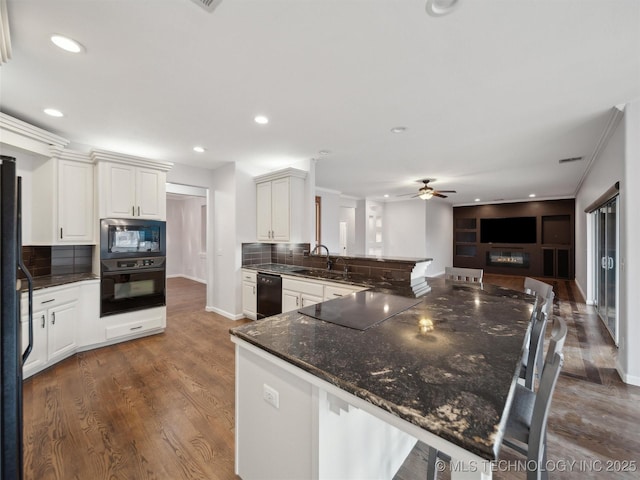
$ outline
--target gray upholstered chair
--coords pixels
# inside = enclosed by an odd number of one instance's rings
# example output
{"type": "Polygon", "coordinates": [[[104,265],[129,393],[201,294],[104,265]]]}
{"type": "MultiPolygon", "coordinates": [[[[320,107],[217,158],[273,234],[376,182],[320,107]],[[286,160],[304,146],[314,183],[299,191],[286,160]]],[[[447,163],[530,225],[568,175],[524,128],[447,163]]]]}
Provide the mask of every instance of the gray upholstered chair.
{"type": "Polygon", "coordinates": [[[483,269],[464,268],[458,267],[445,267],[445,278],[448,280],[461,281],[475,283],[481,283],[483,276],[483,269]]]}

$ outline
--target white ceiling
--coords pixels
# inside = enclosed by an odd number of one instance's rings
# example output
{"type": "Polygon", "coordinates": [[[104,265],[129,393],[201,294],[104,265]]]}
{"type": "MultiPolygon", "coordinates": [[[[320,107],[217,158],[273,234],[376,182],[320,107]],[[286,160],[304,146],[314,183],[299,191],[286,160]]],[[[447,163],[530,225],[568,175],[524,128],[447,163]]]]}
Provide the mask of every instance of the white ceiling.
{"type": "Polygon", "coordinates": [[[414,181],[429,176],[436,188],[458,190],[446,200],[458,204],[482,201],[527,199],[530,192],[542,198],[573,197],[614,106],[640,98],[640,1],[628,0],[466,0],[450,15],[436,18],[425,14],[425,0],[224,0],[211,14],[190,0],[7,0],[13,50],[11,60],[0,68],[0,110],[69,139],[76,150],[90,147],[214,169],[227,162],[244,162],[257,172],[317,158],[316,185],[356,197],[407,194],[421,186],[414,181]],[[86,53],[75,55],[57,49],[48,39],[53,32],[72,36],[86,47],[86,53]],[[64,118],[50,118],[41,111],[50,106],[65,112],[64,118]],[[271,123],[262,127],[252,121],[255,114],[267,114],[271,123]],[[585,160],[559,165],[558,159],[579,156],[585,160]],[[390,133],[395,125],[408,127],[404,134],[390,133]],[[202,155],[191,151],[195,144],[208,149],[202,155]]]}

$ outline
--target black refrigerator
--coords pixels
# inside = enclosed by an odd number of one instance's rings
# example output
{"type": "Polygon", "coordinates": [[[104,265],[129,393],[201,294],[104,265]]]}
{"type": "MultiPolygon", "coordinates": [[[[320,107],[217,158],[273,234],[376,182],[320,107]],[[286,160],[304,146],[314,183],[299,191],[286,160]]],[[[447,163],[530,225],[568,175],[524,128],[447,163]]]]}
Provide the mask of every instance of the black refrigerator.
{"type": "Polygon", "coordinates": [[[32,312],[32,282],[30,274],[22,262],[21,245],[21,179],[17,177],[15,157],[0,156],[0,317],[1,339],[0,345],[2,394],[0,400],[1,443],[0,447],[0,477],[4,480],[23,479],[22,408],[22,366],[31,350],[33,339],[32,312]],[[18,270],[22,270],[29,287],[29,345],[23,353],[22,345],[20,315],[20,296],[21,284],[18,280],[18,270]]]}

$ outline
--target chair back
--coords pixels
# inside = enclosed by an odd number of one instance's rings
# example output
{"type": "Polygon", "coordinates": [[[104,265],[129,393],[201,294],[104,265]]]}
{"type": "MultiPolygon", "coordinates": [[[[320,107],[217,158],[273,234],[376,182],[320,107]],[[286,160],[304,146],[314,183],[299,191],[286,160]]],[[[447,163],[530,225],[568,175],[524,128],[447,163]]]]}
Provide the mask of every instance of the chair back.
{"type": "Polygon", "coordinates": [[[524,375],[525,387],[531,390],[534,390],[534,382],[536,370],[540,374],[543,369],[543,350],[546,327],[548,320],[548,315],[543,312],[542,309],[535,309],[532,318],[531,332],[528,345],[528,352],[526,352],[526,361],[524,375]]]}
{"type": "Polygon", "coordinates": [[[553,289],[552,285],[543,282],[530,277],[525,277],[524,286],[525,293],[531,294],[541,298],[544,303],[543,305],[545,314],[552,310],[553,300],[553,289]]]}
{"type": "Polygon", "coordinates": [[[563,355],[559,353],[555,353],[551,359],[546,363],[541,377],[540,386],[536,394],[531,421],[528,444],[528,460],[534,460],[538,462],[538,472],[545,455],[547,421],[553,394],[563,363],[563,355]]]}
{"type": "Polygon", "coordinates": [[[483,269],[464,268],[458,267],[445,267],[445,277],[447,280],[460,281],[475,283],[481,283],[483,276],[483,269]]]}
{"type": "Polygon", "coordinates": [[[559,316],[555,318],[547,353],[545,360],[545,364],[551,362],[556,354],[561,354],[563,350],[564,344],[567,336],[568,328],[566,322],[562,317],[559,316]]]}

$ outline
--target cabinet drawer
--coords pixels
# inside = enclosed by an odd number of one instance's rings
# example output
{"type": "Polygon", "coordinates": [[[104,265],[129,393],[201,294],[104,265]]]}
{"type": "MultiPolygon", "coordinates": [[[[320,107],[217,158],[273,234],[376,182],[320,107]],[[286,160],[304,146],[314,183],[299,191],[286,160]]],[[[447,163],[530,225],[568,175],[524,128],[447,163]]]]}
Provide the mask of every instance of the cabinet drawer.
{"type": "Polygon", "coordinates": [[[243,281],[254,282],[254,284],[257,280],[257,272],[253,271],[246,270],[242,270],[242,277],[243,281]]]}
{"type": "Polygon", "coordinates": [[[137,334],[162,327],[162,316],[158,315],[153,317],[141,319],[138,321],[132,321],[130,322],[112,326],[106,328],[106,338],[111,339],[119,337],[137,334]]]}
{"type": "Polygon", "coordinates": [[[324,298],[327,299],[336,298],[350,294],[358,291],[363,289],[357,288],[346,287],[331,285],[326,285],[324,288],[324,298]]]}
{"type": "MultiPolygon", "coordinates": [[[[54,288],[56,287],[47,288],[34,292],[33,299],[33,311],[46,309],[74,301],[77,301],[80,297],[80,287],[76,286],[74,287],[54,288]]],[[[24,293],[21,296],[21,314],[27,313],[28,309],[28,294],[24,293]]]]}
{"type": "Polygon", "coordinates": [[[282,290],[289,290],[297,292],[316,296],[321,297],[323,296],[323,285],[319,283],[306,282],[287,278],[283,278],[282,285],[282,290]]]}

